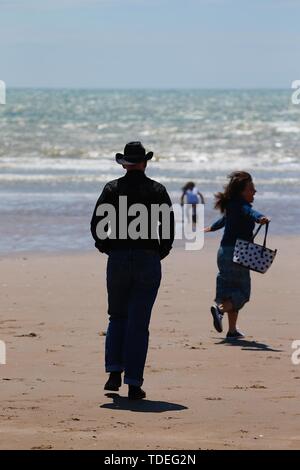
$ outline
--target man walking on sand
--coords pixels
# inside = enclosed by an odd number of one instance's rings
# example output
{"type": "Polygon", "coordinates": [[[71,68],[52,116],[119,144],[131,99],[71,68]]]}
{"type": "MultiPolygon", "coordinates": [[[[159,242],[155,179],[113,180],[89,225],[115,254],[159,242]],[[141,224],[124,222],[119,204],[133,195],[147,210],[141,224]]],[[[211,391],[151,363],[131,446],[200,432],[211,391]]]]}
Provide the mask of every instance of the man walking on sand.
{"type": "Polygon", "coordinates": [[[124,154],[116,153],[116,161],[127,171],[125,176],[106,184],[97,202],[91,221],[91,231],[97,250],[108,255],[107,273],[108,306],[109,324],[106,337],[105,352],[105,369],[110,375],[103,389],[117,392],[122,383],[122,372],[124,372],[124,383],[129,385],[128,399],[144,399],[146,395],[142,388],[144,370],[148,347],[150,316],[161,281],[161,260],[169,254],[174,240],[174,217],[171,200],[164,186],[144,175],[147,163],[153,156],[153,152],[147,153],[140,142],[130,142],[125,146],[124,154]]]}

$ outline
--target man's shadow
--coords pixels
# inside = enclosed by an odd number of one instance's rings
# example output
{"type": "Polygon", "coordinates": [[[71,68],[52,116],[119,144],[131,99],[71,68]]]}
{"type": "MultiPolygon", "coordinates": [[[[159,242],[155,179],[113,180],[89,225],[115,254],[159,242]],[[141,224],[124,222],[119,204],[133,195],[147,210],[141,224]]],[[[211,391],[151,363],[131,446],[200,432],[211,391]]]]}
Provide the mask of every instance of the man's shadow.
{"type": "Polygon", "coordinates": [[[282,352],[282,350],[278,349],[271,348],[269,345],[255,341],[255,340],[251,341],[240,338],[238,339],[230,339],[224,338],[224,339],[220,341],[215,343],[217,345],[223,345],[225,344],[229,346],[235,346],[239,347],[243,350],[248,351],[256,351],[277,352],[282,352]]]}
{"type": "Polygon", "coordinates": [[[106,403],[100,406],[100,408],[112,409],[119,410],[125,410],[137,412],[142,412],[159,413],[171,411],[179,411],[187,409],[187,407],[179,404],[162,401],[155,401],[146,399],[134,401],[135,400],[130,400],[126,397],[122,397],[117,393],[107,393],[106,396],[113,399],[113,403],[106,403]]]}

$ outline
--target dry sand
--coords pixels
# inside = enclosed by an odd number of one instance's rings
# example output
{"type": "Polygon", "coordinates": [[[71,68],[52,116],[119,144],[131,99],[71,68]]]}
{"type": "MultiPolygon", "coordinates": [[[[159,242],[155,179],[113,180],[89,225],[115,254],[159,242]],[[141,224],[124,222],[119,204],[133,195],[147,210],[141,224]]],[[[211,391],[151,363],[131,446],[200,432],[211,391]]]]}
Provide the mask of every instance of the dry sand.
{"type": "Polygon", "coordinates": [[[0,449],[23,449],[33,448],[72,449],[300,449],[300,367],[291,363],[291,341],[300,338],[299,294],[299,238],[271,238],[269,245],[280,249],[271,271],[264,275],[253,273],[253,298],[241,313],[240,327],[248,336],[234,345],[224,342],[224,335],[213,331],[209,309],[215,288],[217,237],[208,238],[203,250],[195,253],[176,250],[163,262],[164,277],[152,317],[150,346],[144,384],[149,399],[138,403],[130,403],[126,398],[127,386],[122,387],[119,394],[106,397],[102,388],[106,378],[103,367],[104,334],[107,325],[105,279],[106,257],[95,252],[88,253],[49,255],[26,254],[0,259],[1,310],[0,315],[0,339],[7,343],[7,365],[0,366],[1,409],[0,414],[0,449]]]}

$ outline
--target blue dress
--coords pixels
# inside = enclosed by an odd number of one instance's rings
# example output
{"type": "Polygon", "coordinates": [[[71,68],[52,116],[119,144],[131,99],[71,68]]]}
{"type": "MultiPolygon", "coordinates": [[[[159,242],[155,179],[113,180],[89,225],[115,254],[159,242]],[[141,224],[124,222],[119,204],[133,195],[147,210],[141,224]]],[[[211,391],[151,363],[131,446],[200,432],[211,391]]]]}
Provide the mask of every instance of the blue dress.
{"type": "Polygon", "coordinates": [[[242,198],[238,198],[229,202],[226,208],[225,215],[214,223],[211,227],[211,231],[215,231],[225,227],[217,257],[217,264],[219,270],[216,281],[216,293],[215,302],[219,304],[226,300],[231,300],[235,311],[239,311],[250,299],[251,285],[250,270],[233,262],[233,256],[234,248],[237,238],[251,241],[255,224],[263,215],[252,208],[251,204],[247,202],[242,198]]]}

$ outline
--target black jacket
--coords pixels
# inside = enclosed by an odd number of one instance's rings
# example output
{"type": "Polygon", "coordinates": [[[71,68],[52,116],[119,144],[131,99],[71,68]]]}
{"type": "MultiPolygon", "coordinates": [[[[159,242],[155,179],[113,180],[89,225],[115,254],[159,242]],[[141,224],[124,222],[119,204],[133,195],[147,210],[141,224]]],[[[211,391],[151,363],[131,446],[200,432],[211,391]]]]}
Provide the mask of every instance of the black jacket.
{"type": "MultiPolygon", "coordinates": [[[[96,204],[91,221],[91,232],[94,239],[96,248],[101,252],[108,254],[111,250],[118,249],[134,249],[138,248],[155,250],[159,252],[161,259],[168,255],[172,247],[174,239],[175,224],[171,201],[165,187],[161,184],[147,177],[143,171],[137,170],[127,171],[124,177],[112,181],[106,184],[96,204]],[[119,211],[120,196],[127,196],[127,212],[131,205],[138,203],[143,204],[147,209],[148,218],[147,231],[147,237],[141,238],[133,239],[128,236],[121,238],[119,231],[119,223],[120,209],[119,211]],[[97,226],[100,221],[107,222],[105,230],[107,232],[112,221],[108,212],[105,212],[101,215],[96,215],[98,207],[106,203],[110,204],[114,207],[116,216],[115,224],[116,228],[114,237],[107,235],[104,237],[98,238],[96,231],[97,226]],[[153,204],[159,205],[163,204],[167,204],[170,217],[164,218],[160,211],[158,220],[151,211],[153,204]],[[155,239],[151,233],[151,223],[157,226],[157,233],[155,239]]],[[[127,229],[130,224],[139,214],[133,216],[127,216],[127,229]]],[[[121,209],[123,217],[125,211],[121,209]]]]}

